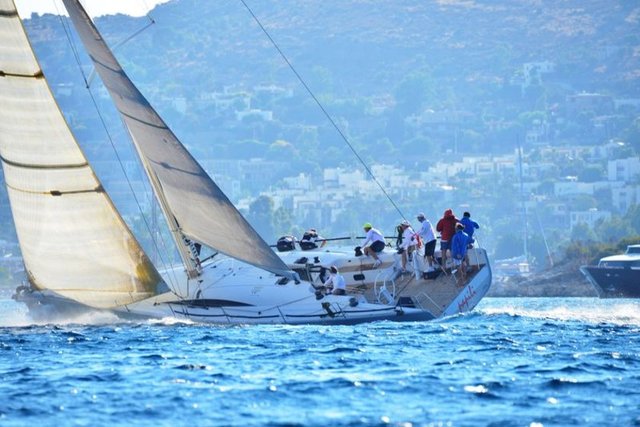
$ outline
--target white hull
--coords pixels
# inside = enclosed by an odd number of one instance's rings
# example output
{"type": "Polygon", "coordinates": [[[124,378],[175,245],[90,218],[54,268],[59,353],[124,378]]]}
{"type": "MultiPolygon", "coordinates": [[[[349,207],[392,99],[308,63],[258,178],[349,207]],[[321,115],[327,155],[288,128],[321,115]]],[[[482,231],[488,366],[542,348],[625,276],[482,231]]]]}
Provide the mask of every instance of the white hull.
{"type": "MultiPolygon", "coordinates": [[[[433,295],[429,296],[430,281],[417,281],[411,276],[400,276],[396,279],[413,281],[419,292],[402,293],[396,290],[402,287],[392,280],[367,284],[370,293],[360,293],[348,288],[348,294],[344,296],[326,295],[318,296],[313,285],[306,281],[282,283],[282,278],[229,258],[222,258],[204,265],[202,276],[188,281],[184,272],[177,269],[163,272],[164,279],[171,286],[171,291],[111,310],[122,317],[161,318],[172,318],[204,323],[229,324],[353,324],[380,320],[401,321],[425,321],[466,312],[472,310],[487,292],[491,283],[491,271],[488,264],[478,266],[478,270],[463,287],[456,288],[446,276],[442,278],[444,286],[450,287],[450,294],[433,306],[423,303],[437,298],[433,295]],[[391,298],[377,298],[381,287],[391,292],[391,298]]],[[[23,295],[23,300],[36,299],[38,304],[25,300],[32,308],[53,305],[77,309],[79,305],[44,292],[33,292],[29,295],[23,295]]],[[[394,266],[379,271],[378,275],[393,276],[394,266]]]]}

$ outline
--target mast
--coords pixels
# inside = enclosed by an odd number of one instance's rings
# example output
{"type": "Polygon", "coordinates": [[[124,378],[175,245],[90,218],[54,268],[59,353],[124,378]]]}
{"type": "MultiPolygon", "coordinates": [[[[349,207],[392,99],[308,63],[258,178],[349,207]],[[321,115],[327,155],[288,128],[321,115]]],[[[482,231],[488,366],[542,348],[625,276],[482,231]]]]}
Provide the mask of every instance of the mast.
{"type": "Polygon", "coordinates": [[[523,179],[522,149],[520,138],[518,136],[518,150],[519,176],[521,207],[523,222],[524,229],[523,230],[523,245],[524,255],[527,262],[529,261],[528,246],[528,235],[527,214],[527,210],[525,198],[524,194],[523,179]]]}
{"type": "MultiPolygon", "coordinates": [[[[170,233],[175,244],[185,269],[187,276],[191,279],[200,275],[201,271],[199,263],[194,259],[195,255],[191,249],[190,240],[183,234],[175,217],[172,213],[165,196],[163,192],[159,191],[161,184],[156,175],[147,162],[145,156],[141,153],[138,145],[134,144],[135,147],[144,169],[151,183],[152,188],[162,212],[168,225],[170,233]]],[[[129,130],[130,137],[133,139],[135,138],[129,130]]]]}
{"type": "Polygon", "coordinates": [[[538,213],[537,209],[534,209],[534,213],[535,213],[539,228],[541,232],[546,250],[549,263],[549,266],[552,267],[554,266],[553,258],[547,241],[545,232],[540,219],[538,213]]]}

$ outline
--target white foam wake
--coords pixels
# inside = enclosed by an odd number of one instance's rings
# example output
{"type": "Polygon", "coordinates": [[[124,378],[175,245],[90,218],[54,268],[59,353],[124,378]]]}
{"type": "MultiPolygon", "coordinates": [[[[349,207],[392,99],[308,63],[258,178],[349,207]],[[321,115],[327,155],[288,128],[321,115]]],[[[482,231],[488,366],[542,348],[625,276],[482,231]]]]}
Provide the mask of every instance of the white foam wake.
{"type": "Polygon", "coordinates": [[[477,309],[486,314],[502,314],[515,315],[536,318],[543,318],[564,321],[579,321],[587,323],[609,323],[619,325],[629,325],[640,326],[640,300],[626,299],[569,298],[490,298],[484,300],[482,305],[477,309]]]}

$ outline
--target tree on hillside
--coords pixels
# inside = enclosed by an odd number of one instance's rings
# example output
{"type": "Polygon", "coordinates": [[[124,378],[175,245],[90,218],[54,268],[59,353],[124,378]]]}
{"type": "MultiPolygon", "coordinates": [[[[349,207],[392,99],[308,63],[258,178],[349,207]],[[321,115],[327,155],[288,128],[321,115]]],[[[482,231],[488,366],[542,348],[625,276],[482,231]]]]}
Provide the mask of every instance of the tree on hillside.
{"type": "Polygon", "coordinates": [[[609,243],[598,243],[572,242],[565,248],[565,257],[569,260],[577,260],[581,263],[595,265],[603,257],[621,253],[625,250],[628,245],[640,243],[640,235],[629,235],[631,236],[609,243]]]}
{"type": "MultiPolygon", "coordinates": [[[[491,144],[490,147],[491,152],[496,154],[507,153],[512,153],[514,149],[518,147],[519,142],[522,140],[523,128],[521,124],[515,121],[509,123],[504,126],[492,131],[488,132],[486,140],[491,144]]],[[[485,149],[490,148],[485,145],[485,149]]]]}
{"type": "Polygon", "coordinates": [[[414,114],[422,109],[424,105],[429,105],[438,100],[433,79],[430,75],[424,72],[414,72],[403,79],[396,88],[394,93],[397,103],[397,109],[403,117],[414,114]]]}
{"type": "Polygon", "coordinates": [[[510,231],[508,231],[500,236],[497,241],[494,255],[496,259],[506,259],[518,256],[523,255],[523,241],[522,237],[510,231]]]}
{"type": "Polygon", "coordinates": [[[637,235],[640,235],[640,205],[634,203],[629,209],[624,217],[625,221],[627,221],[630,226],[637,235]]]}
{"type": "Polygon", "coordinates": [[[572,197],[570,205],[570,210],[575,211],[585,211],[596,207],[596,201],[594,197],[586,194],[579,194],[572,197]]]}
{"type": "Polygon", "coordinates": [[[578,180],[582,182],[592,183],[598,181],[602,180],[604,176],[604,170],[601,166],[593,165],[589,165],[579,171],[578,176],[578,180]]]}
{"type": "Polygon", "coordinates": [[[554,186],[555,180],[551,179],[546,179],[541,181],[537,188],[536,187],[535,192],[538,195],[554,196],[554,186]]]}
{"type": "MultiPolygon", "coordinates": [[[[405,155],[402,159],[406,162],[409,156],[413,161],[417,158],[424,159],[431,159],[435,150],[435,146],[430,138],[422,136],[415,136],[417,137],[402,141],[401,148],[405,154],[409,152],[410,156],[405,155]]],[[[378,142],[382,144],[383,140],[378,142]]],[[[386,152],[385,157],[389,154],[386,152]]]]}
{"type": "Polygon", "coordinates": [[[277,140],[268,146],[268,150],[265,157],[269,159],[274,160],[293,162],[299,158],[299,153],[297,149],[290,142],[283,140],[277,140]]]}
{"type": "Polygon", "coordinates": [[[600,241],[607,242],[614,242],[634,234],[634,230],[628,222],[619,217],[615,216],[608,220],[596,225],[595,230],[600,241]]]}
{"type": "Polygon", "coordinates": [[[544,241],[544,239],[541,234],[537,233],[533,233],[529,236],[528,243],[528,249],[530,254],[533,259],[533,262],[537,268],[546,268],[551,266],[551,262],[550,255],[547,250],[547,246],[544,241]]]}
{"type": "Polygon", "coordinates": [[[636,154],[640,154],[640,116],[637,116],[629,126],[622,133],[625,140],[629,142],[635,151],[636,154]]]}
{"type": "Polygon", "coordinates": [[[597,237],[593,230],[585,223],[578,223],[572,228],[570,237],[572,242],[595,242],[597,239],[597,237]]]}
{"type": "Polygon", "coordinates": [[[518,121],[521,125],[525,129],[534,125],[538,125],[546,121],[546,112],[542,111],[528,111],[522,113],[518,115],[518,121]]]}
{"type": "Polygon", "coordinates": [[[230,145],[229,153],[235,158],[247,158],[247,154],[250,153],[252,157],[263,157],[267,151],[268,147],[265,143],[254,139],[245,139],[247,140],[242,140],[230,145]]]}
{"type": "Polygon", "coordinates": [[[471,129],[467,129],[460,132],[460,139],[457,149],[458,153],[467,154],[472,153],[482,153],[484,149],[484,146],[486,139],[482,133],[471,129]]]}
{"type": "Polygon", "coordinates": [[[272,220],[273,224],[273,229],[276,236],[289,235],[295,235],[299,234],[300,229],[298,228],[294,229],[292,217],[290,211],[283,206],[281,206],[274,211],[272,220]]]}
{"type": "Polygon", "coordinates": [[[273,224],[273,200],[267,196],[261,195],[250,204],[247,219],[257,232],[268,242],[275,241],[275,236],[273,224]]]}

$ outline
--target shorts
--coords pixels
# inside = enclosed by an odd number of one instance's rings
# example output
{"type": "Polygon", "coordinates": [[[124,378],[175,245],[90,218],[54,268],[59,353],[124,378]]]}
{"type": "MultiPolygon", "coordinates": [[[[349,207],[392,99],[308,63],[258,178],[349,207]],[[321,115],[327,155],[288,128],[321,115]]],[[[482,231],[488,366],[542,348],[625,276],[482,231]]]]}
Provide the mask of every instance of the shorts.
{"type": "Polygon", "coordinates": [[[384,242],[379,240],[374,242],[370,245],[371,250],[372,250],[377,253],[381,252],[385,247],[386,246],[384,242]]]}
{"type": "Polygon", "coordinates": [[[435,240],[433,240],[425,244],[425,256],[434,256],[436,243],[437,241],[435,240]]]}
{"type": "Polygon", "coordinates": [[[441,240],[440,244],[440,248],[443,252],[450,249],[451,247],[450,242],[446,240],[441,240]]]}

